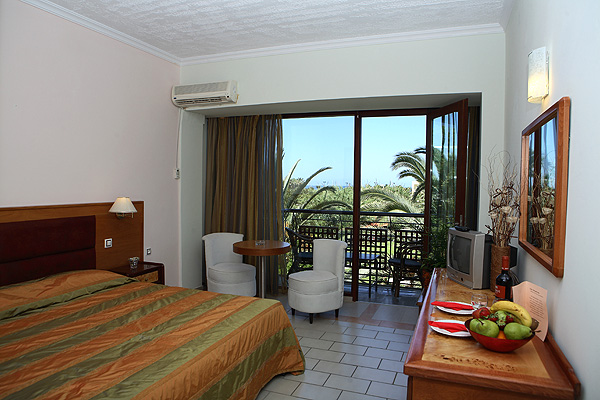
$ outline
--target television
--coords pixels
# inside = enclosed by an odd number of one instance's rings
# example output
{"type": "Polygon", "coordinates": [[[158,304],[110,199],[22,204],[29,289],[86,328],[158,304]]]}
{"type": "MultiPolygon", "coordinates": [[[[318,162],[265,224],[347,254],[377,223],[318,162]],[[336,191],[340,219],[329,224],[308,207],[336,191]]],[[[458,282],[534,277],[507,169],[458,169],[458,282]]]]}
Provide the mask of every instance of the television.
{"type": "Polygon", "coordinates": [[[447,276],[454,281],[472,289],[482,289],[489,288],[490,284],[490,258],[492,237],[481,232],[465,229],[450,228],[448,232],[447,255],[447,276]]]}
{"type": "MultiPolygon", "coordinates": [[[[459,283],[472,289],[485,289],[490,287],[491,255],[491,251],[492,237],[479,231],[470,230],[467,228],[457,227],[448,229],[447,258],[447,276],[454,281],[459,283]]],[[[511,268],[515,266],[517,262],[517,248],[510,245],[510,259],[509,264],[511,268]]],[[[511,270],[510,273],[517,284],[519,279],[511,270]]]]}

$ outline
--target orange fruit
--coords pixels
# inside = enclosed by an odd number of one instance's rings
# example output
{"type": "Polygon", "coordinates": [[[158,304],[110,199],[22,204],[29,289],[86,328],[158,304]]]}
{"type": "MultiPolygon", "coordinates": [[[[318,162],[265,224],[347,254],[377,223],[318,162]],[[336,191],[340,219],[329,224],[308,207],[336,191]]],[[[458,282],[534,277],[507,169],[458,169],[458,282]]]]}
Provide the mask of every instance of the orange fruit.
{"type": "Polygon", "coordinates": [[[500,331],[497,337],[499,339],[506,339],[506,337],[503,331],[500,331]]]}

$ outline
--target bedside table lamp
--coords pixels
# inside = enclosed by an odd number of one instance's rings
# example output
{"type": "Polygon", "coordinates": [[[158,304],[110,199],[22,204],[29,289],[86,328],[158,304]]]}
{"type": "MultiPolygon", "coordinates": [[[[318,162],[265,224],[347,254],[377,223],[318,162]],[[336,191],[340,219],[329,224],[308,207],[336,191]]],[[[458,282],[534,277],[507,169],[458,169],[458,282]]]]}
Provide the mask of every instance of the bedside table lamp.
{"type": "Polygon", "coordinates": [[[131,201],[129,197],[118,197],[111,207],[109,211],[111,213],[115,213],[117,218],[121,219],[125,217],[125,214],[131,213],[131,217],[133,218],[133,214],[137,212],[136,208],[131,201]]]}

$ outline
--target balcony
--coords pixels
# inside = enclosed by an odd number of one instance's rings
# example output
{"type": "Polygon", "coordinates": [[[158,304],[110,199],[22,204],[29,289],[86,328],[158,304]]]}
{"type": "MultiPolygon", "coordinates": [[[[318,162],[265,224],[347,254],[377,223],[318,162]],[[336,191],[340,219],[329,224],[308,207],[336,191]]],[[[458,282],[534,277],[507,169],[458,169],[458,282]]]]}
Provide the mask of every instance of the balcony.
{"type": "MultiPolygon", "coordinates": [[[[404,295],[412,296],[420,294],[421,285],[418,275],[423,246],[424,214],[372,212],[361,212],[360,220],[359,257],[360,266],[358,271],[359,297],[368,298],[385,296],[398,298],[404,295]]],[[[285,209],[286,220],[291,222],[287,228],[288,238],[294,250],[288,260],[288,273],[312,267],[312,238],[331,238],[347,242],[345,285],[349,292],[351,283],[353,262],[352,211],[292,209],[285,209]]],[[[388,299],[382,302],[399,302],[388,299]]]]}

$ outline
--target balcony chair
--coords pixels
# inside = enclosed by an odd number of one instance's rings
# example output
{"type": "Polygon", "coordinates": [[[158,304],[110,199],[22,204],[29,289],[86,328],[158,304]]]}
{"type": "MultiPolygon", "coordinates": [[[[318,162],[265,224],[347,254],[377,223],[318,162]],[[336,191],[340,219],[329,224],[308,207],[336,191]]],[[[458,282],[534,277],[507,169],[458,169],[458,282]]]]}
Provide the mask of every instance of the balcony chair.
{"type": "Polygon", "coordinates": [[[289,275],[288,282],[288,301],[294,316],[296,310],[309,313],[309,320],[312,325],[314,313],[318,313],[335,310],[335,317],[339,317],[339,309],[343,306],[345,250],[348,244],[339,240],[327,239],[314,239],[313,244],[313,270],[297,272],[289,275]]]}
{"type": "MultiPolygon", "coordinates": [[[[359,233],[359,269],[368,269],[368,275],[360,279],[364,282],[368,283],[368,296],[371,297],[371,287],[374,286],[376,292],[380,276],[389,281],[389,273],[386,266],[387,252],[387,232],[385,229],[371,228],[360,228],[359,233]],[[373,271],[375,274],[375,278],[373,282],[373,271]]],[[[353,228],[345,228],[344,235],[349,250],[346,256],[348,262],[351,263],[353,258],[353,228]]]]}
{"type": "Polygon", "coordinates": [[[405,230],[398,230],[394,232],[394,257],[388,260],[393,274],[393,293],[395,297],[399,296],[400,283],[407,280],[412,288],[419,280],[419,273],[422,263],[421,263],[424,248],[423,235],[423,231],[405,230]]]}
{"type": "Polygon", "coordinates": [[[287,227],[285,228],[292,251],[293,259],[292,265],[289,271],[288,275],[293,273],[312,268],[313,259],[312,246],[313,239],[309,237],[300,234],[287,227]],[[302,251],[306,242],[310,242],[310,251],[302,251]]]}
{"type": "Polygon", "coordinates": [[[338,227],[324,226],[301,225],[298,231],[301,236],[307,237],[311,239],[311,241],[306,242],[306,241],[300,243],[300,252],[312,252],[312,240],[316,239],[339,239],[338,231],[339,233],[338,227]]]}
{"type": "Polygon", "coordinates": [[[213,233],[203,236],[203,240],[205,244],[206,268],[207,282],[208,290],[220,293],[247,296],[256,296],[256,268],[249,264],[243,263],[242,255],[237,254],[233,252],[233,244],[243,240],[243,234],[221,232],[219,233],[213,233]]]}

